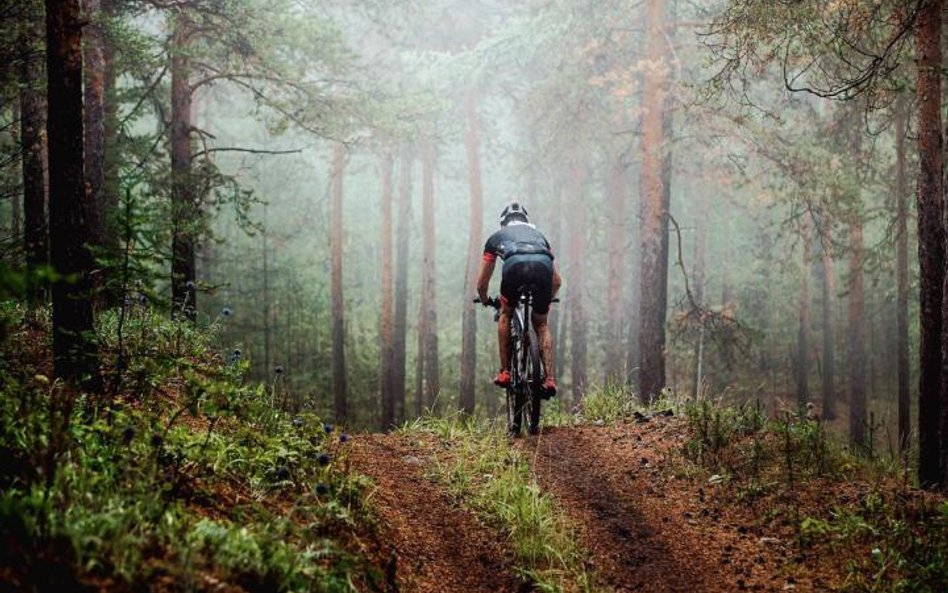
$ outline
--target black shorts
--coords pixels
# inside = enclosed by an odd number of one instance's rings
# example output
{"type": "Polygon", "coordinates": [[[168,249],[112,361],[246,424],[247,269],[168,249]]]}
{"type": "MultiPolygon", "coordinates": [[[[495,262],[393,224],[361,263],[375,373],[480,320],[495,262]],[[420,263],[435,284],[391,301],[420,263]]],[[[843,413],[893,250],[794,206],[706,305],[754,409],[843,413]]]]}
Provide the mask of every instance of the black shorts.
{"type": "Polygon", "coordinates": [[[538,314],[544,315],[548,313],[552,297],[553,262],[550,257],[540,254],[530,254],[528,255],[515,255],[506,259],[502,268],[501,297],[510,303],[516,303],[521,289],[528,288],[533,292],[533,311],[538,314]]]}

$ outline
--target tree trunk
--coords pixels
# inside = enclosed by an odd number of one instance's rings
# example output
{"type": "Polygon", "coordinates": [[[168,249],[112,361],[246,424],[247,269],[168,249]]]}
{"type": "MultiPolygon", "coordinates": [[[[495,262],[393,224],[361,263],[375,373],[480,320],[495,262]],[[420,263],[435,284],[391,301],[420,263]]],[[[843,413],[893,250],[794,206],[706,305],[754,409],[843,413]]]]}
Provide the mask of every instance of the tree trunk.
{"type": "Polygon", "coordinates": [[[810,311],[809,279],[810,275],[812,229],[812,222],[809,217],[809,213],[804,213],[804,226],[802,234],[803,252],[801,283],[800,288],[798,337],[796,369],[797,404],[799,409],[804,409],[810,398],[808,378],[809,372],[809,345],[810,311]]]}
{"type": "MultiPolygon", "coordinates": [[[[15,244],[19,244],[22,239],[22,201],[16,196],[12,196],[10,205],[11,209],[10,240],[15,244]]],[[[21,120],[14,119],[9,125],[9,132],[11,146],[20,148],[21,161],[24,156],[22,149],[22,142],[20,136],[20,126],[21,120]]],[[[9,107],[12,114],[23,114],[17,98],[9,98],[9,107]]],[[[22,165],[20,173],[22,181],[22,165]]]]}
{"type": "Polygon", "coordinates": [[[463,295],[461,372],[459,391],[459,403],[461,410],[469,414],[473,413],[475,408],[476,363],[476,321],[477,311],[472,299],[476,291],[476,283],[480,265],[483,236],[483,203],[479,146],[479,126],[475,100],[475,88],[468,86],[465,96],[465,111],[467,123],[465,142],[468,164],[469,188],[469,238],[466,263],[465,282],[465,290],[463,295]]]}
{"type": "Polygon", "coordinates": [[[919,169],[916,194],[918,229],[920,312],[919,429],[919,482],[926,487],[944,485],[946,475],[941,463],[939,432],[941,413],[942,372],[943,284],[945,277],[945,248],[943,178],[943,137],[941,109],[941,26],[942,0],[930,0],[921,7],[916,19],[915,30],[917,74],[918,129],[917,142],[919,169]]]}
{"type": "Polygon", "coordinates": [[[196,262],[195,229],[198,215],[191,169],[192,150],[191,143],[192,113],[192,98],[189,80],[190,76],[190,61],[188,56],[189,28],[183,16],[175,20],[171,51],[171,122],[170,126],[171,144],[172,254],[171,273],[173,312],[183,314],[185,318],[194,321],[196,317],[196,262]]]}
{"type": "MultiPolygon", "coordinates": [[[[696,229],[693,280],[693,296],[698,306],[704,307],[705,293],[709,205],[709,200],[707,194],[699,191],[695,197],[697,203],[697,216],[695,221],[696,229]]],[[[701,392],[702,375],[704,352],[705,329],[703,321],[694,349],[693,357],[692,398],[696,402],[701,392]]]]}
{"type": "Polygon", "coordinates": [[[658,396],[665,383],[665,325],[667,302],[667,264],[668,226],[665,181],[663,171],[665,132],[664,117],[666,76],[664,60],[664,0],[647,0],[646,58],[653,66],[647,70],[644,84],[642,138],[643,146],[642,169],[642,202],[640,340],[639,386],[641,399],[647,402],[658,396]]]}
{"type": "Polygon", "coordinates": [[[85,70],[85,175],[96,209],[96,216],[93,242],[99,253],[101,274],[96,283],[100,293],[97,299],[102,306],[118,305],[121,298],[120,281],[111,277],[119,251],[119,235],[113,219],[119,208],[119,180],[117,147],[118,133],[117,108],[115,95],[116,75],[114,64],[115,46],[108,30],[108,21],[114,14],[113,0],[83,0],[85,17],[89,21],[85,28],[84,50],[85,70]]]}
{"type": "Polygon", "coordinates": [[[836,418],[835,377],[835,353],[836,331],[835,310],[836,296],[833,259],[830,224],[824,218],[821,222],[821,259],[822,283],[823,371],[821,387],[822,409],[822,415],[825,420],[832,420],[836,418]]]}
{"type": "MultiPolygon", "coordinates": [[[[570,266],[569,271],[570,349],[572,388],[572,400],[574,405],[582,401],[587,385],[587,325],[584,295],[585,287],[586,247],[587,208],[576,208],[571,219],[569,227],[569,250],[570,266]]],[[[585,166],[577,157],[570,165],[570,177],[568,195],[582,203],[579,197],[583,195],[586,175],[585,166]]]]}
{"type": "Polygon", "coordinates": [[[861,213],[856,212],[850,226],[850,248],[848,325],[850,392],[850,408],[849,427],[850,439],[859,446],[866,446],[866,379],[866,330],[863,273],[862,267],[864,254],[863,237],[863,227],[861,213]]]}
{"type": "Polygon", "coordinates": [[[436,154],[434,140],[428,137],[422,148],[423,184],[423,210],[422,215],[423,237],[423,285],[420,299],[424,305],[423,310],[425,332],[424,337],[425,378],[424,400],[427,406],[433,408],[440,391],[437,324],[436,271],[436,250],[434,204],[434,187],[433,180],[436,154]]]}
{"type": "MultiPolygon", "coordinates": [[[[116,96],[117,70],[115,63],[116,44],[114,38],[108,31],[104,31],[103,41],[104,81],[104,193],[106,212],[118,212],[120,200],[120,191],[118,142],[119,136],[118,103],[116,96]]],[[[104,20],[115,17],[115,0],[100,0],[104,20]]],[[[106,240],[116,252],[119,247],[119,233],[112,233],[106,240]]]]}
{"type": "Polygon", "coordinates": [[[270,374],[274,371],[271,350],[271,336],[272,332],[271,323],[271,317],[269,265],[269,259],[267,235],[268,230],[267,225],[267,207],[264,203],[263,210],[263,216],[261,233],[262,251],[262,308],[264,348],[264,366],[262,376],[269,380],[270,374]]]}
{"type": "Polygon", "coordinates": [[[94,247],[101,249],[106,245],[108,235],[105,193],[105,39],[103,15],[101,0],[82,0],[84,12],[87,23],[84,29],[84,46],[83,50],[85,77],[84,93],[85,177],[91,201],[95,206],[95,219],[91,221],[93,235],[92,240],[94,247]]]}
{"type": "MultiPolygon", "coordinates": [[[[639,248],[632,248],[630,257],[631,261],[631,268],[630,272],[632,281],[629,291],[627,311],[628,311],[626,369],[627,383],[635,393],[639,393],[639,381],[641,314],[641,253],[639,248]]],[[[642,233],[640,212],[642,212],[641,191],[638,191],[636,200],[632,203],[632,211],[637,214],[631,217],[631,245],[640,246],[642,233]]]]}
{"type": "MultiPolygon", "coordinates": [[[[559,257],[565,251],[563,237],[563,217],[555,214],[563,211],[563,195],[558,185],[559,179],[553,182],[556,187],[551,188],[551,203],[545,207],[551,214],[548,238],[555,256],[559,257]]],[[[563,356],[566,333],[566,311],[559,305],[551,305],[548,321],[549,327],[554,343],[554,361],[560,361],[564,360],[563,356]]],[[[555,265],[560,266],[561,261],[557,261],[555,265]]]]}
{"type": "MultiPolygon", "coordinates": [[[[626,172],[621,149],[617,149],[610,168],[607,216],[607,234],[608,257],[606,299],[607,318],[604,366],[605,380],[620,383],[624,382],[623,366],[624,358],[623,347],[625,319],[623,313],[625,303],[623,289],[627,274],[625,257],[627,240],[627,230],[626,209],[627,199],[626,172]]],[[[621,125],[622,117],[617,117],[617,124],[621,125]]]]}
{"type": "Polygon", "coordinates": [[[406,361],[407,339],[407,320],[409,240],[412,198],[411,178],[413,161],[411,150],[408,146],[403,148],[400,168],[396,246],[396,254],[393,353],[393,395],[395,410],[395,423],[404,420],[406,409],[406,382],[407,376],[406,361]]]}
{"type": "Polygon", "coordinates": [[[343,282],[343,262],[342,253],[344,236],[343,219],[343,185],[344,173],[347,157],[346,147],[340,143],[336,143],[334,149],[331,176],[332,181],[331,206],[331,280],[332,322],[332,387],[335,417],[338,422],[348,420],[347,397],[347,382],[345,360],[345,352],[343,282]]]}
{"type": "Polygon", "coordinates": [[[417,331],[417,353],[416,357],[414,393],[415,411],[415,417],[421,417],[425,409],[424,394],[425,343],[426,328],[425,303],[420,299],[418,308],[417,331]]]}
{"type": "Polygon", "coordinates": [[[53,283],[53,341],[54,369],[56,376],[95,392],[102,390],[99,360],[94,334],[91,273],[94,268],[93,257],[87,246],[90,240],[93,208],[83,182],[82,62],[80,5],[78,0],[46,0],[47,79],[49,115],[48,121],[49,153],[50,258],[52,266],[61,277],[53,283]]]}
{"type": "MultiPolygon", "coordinates": [[[[672,114],[676,96],[668,91],[666,78],[666,86],[663,96],[662,119],[662,161],[661,165],[662,187],[662,211],[661,254],[659,260],[661,281],[659,285],[662,308],[662,348],[665,352],[664,320],[667,313],[669,244],[670,240],[668,215],[670,211],[673,165],[672,143],[673,135],[673,121],[672,114]]],[[[665,0],[669,10],[665,20],[668,24],[664,38],[666,49],[669,44],[674,44],[677,28],[676,22],[677,16],[677,0],[665,0]]],[[[665,371],[665,358],[663,353],[663,375],[665,371]]]]}
{"type": "Polygon", "coordinates": [[[382,180],[381,211],[381,295],[380,326],[381,348],[380,374],[381,414],[381,430],[391,430],[395,425],[394,372],[394,340],[393,275],[392,226],[393,198],[392,179],[393,157],[390,149],[386,148],[380,164],[382,180]]]}
{"type": "MultiPolygon", "coordinates": [[[[49,264],[49,253],[47,211],[47,101],[41,90],[43,72],[42,55],[43,21],[39,3],[31,3],[32,10],[24,26],[21,44],[24,54],[20,76],[20,88],[19,101],[21,113],[21,123],[20,138],[23,156],[22,173],[23,188],[24,248],[27,268],[31,273],[49,264]]],[[[27,299],[32,308],[46,301],[46,292],[35,278],[30,278],[27,299]]]]}
{"type": "Polygon", "coordinates": [[[896,239],[897,261],[897,292],[896,307],[897,329],[896,335],[897,353],[898,432],[899,450],[904,455],[908,452],[910,441],[910,400],[909,379],[910,375],[908,311],[908,186],[905,153],[905,142],[908,112],[908,99],[903,95],[897,102],[895,112],[896,158],[896,239]]]}

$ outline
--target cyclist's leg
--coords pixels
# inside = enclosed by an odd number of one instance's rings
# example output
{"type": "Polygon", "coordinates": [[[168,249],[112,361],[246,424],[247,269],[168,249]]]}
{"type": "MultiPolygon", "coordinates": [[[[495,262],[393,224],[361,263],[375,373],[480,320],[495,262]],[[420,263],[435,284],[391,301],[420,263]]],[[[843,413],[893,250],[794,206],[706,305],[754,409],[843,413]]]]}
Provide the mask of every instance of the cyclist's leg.
{"type": "Polygon", "coordinates": [[[553,279],[552,262],[546,258],[538,257],[537,261],[532,265],[531,274],[534,286],[534,307],[531,320],[537,336],[541,359],[545,370],[544,386],[555,393],[555,375],[553,355],[553,341],[548,322],[548,313],[552,298],[552,283],[553,279]]]}
{"type": "Polygon", "coordinates": [[[513,303],[507,298],[502,296],[500,313],[498,319],[498,338],[501,370],[509,370],[510,354],[510,339],[511,335],[510,328],[510,320],[513,313],[513,303]]]}
{"type": "Polygon", "coordinates": [[[549,327],[547,314],[541,314],[534,312],[532,315],[532,322],[537,336],[541,359],[544,369],[546,378],[555,378],[553,355],[553,346],[552,333],[549,327]]]}
{"type": "Polygon", "coordinates": [[[498,341],[501,371],[494,380],[495,384],[502,387],[509,385],[510,381],[510,343],[511,337],[510,322],[516,302],[516,290],[517,286],[516,271],[516,266],[512,266],[505,262],[501,275],[501,295],[500,299],[501,305],[498,321],[498,341]]]}

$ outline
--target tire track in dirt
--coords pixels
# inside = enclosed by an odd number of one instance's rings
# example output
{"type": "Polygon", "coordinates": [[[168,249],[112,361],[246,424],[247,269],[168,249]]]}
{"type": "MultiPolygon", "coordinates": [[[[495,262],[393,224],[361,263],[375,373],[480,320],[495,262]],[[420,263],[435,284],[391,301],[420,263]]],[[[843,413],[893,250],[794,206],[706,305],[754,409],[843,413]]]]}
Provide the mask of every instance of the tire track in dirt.
{"type": "Polygon", "coordinates": [[[555,495],[579,528],[582,545],[589,551],[591,564],[598,580],[606,589],[617,593],[636,592],[673,593],[696,592],[719,593],[748,590],[781,590],[783,582],[768,581],[764,567],[755,566],[753,562],[764,562],[750,539],[723,530],[701,514],[698,488],[672,482],[661,468],[670,458],[670,449],[680,447],[673,421],[657,419],[645,425],[622,425],[613,429],[591,426],[545,429],[539,438],[526,440],[520,445],[528,456],[541,487],[555,495]]]}
{"type": "MultiPolygon", "coordinates": [[[[398,435],[361,435],[353,439],[350,460],[353,469],[372,478],[376,486],[370,495],[370,503],[377,512],[379,520],[379,540],[385,549],[380,552],[388,559],[393,552],[396,590],[402,593],[440,593],[444,592],[487,593],[524,593],[531,590],[513,571],[511,558],[504,546],[505,535],[485,525],[473,514],[459,507],[452,497],[423,475],[425,465],[430,462],[428,454],[436,444],[420,444],[421,437],[413,436],[414,442],[398,435]]],[[[388,573],[394,568],[389,560],[388,573]]]]}

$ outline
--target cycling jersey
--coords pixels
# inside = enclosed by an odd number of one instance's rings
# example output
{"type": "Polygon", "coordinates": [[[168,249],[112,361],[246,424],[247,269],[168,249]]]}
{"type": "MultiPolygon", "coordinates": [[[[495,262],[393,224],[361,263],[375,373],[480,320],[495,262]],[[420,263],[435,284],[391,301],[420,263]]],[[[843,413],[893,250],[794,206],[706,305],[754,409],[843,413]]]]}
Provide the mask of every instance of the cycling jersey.
{"type": "Polygon", "coordinates": [[[531,224],[518,221],[514,221],[503,227],[491,235],[486,242],[483,258],[487,261],[495,261],[498,256],[503,260],[518,255],[542,255],[554,259],[548,240],[531,224]]]}
{"type": "Polygon", "coordinates": [[[548,241],[533,225],[515,220],[492,234],[486,242],[483,259],[492,263],[499,256],[503,261],[501,288],[501,299],[509,302],[516,301],[519,291],[528,286],[534,294],[533,306],[536,313],[547,314],[552,297],[553,255],[548,241]]]}

